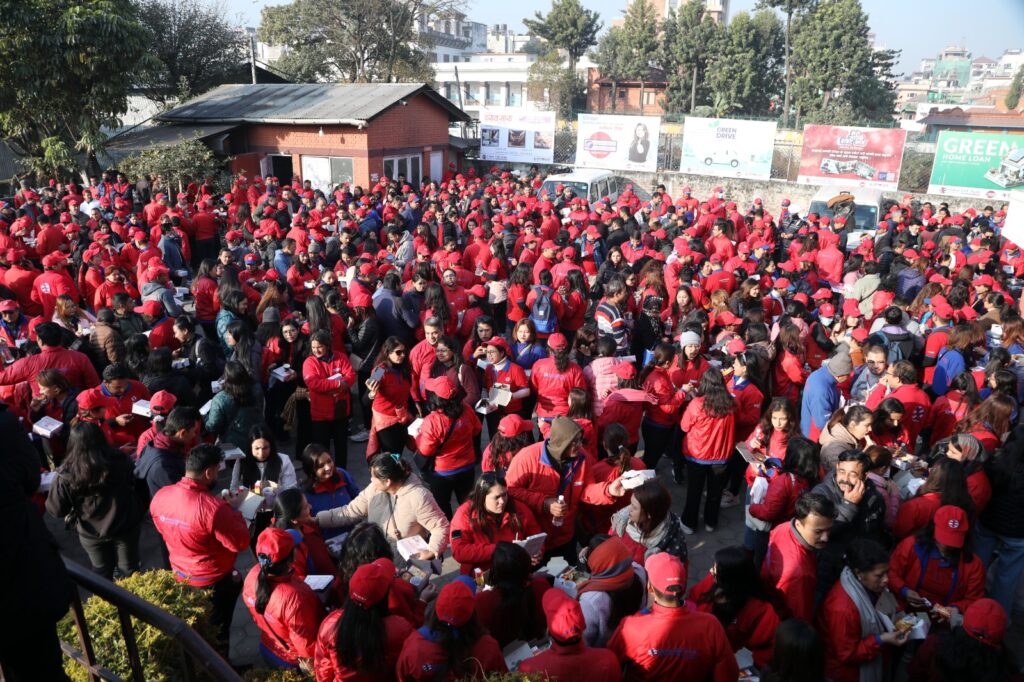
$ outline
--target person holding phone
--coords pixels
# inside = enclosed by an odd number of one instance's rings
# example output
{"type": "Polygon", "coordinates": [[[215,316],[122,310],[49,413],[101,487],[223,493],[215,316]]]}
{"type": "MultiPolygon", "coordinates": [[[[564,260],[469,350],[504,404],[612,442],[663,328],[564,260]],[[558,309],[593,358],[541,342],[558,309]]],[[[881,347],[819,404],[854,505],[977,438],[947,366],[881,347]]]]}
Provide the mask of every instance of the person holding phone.
{"type": "Polygon", "coordinates": [[[384,341],[366,383],[367,397],[371,402],[371,419],[369,440],[367,444],[366,455],[368,459],[379,452],[402,453],[408,438],[408,425],[412,420],[412,414],[409,408],[412,375],[407,346],[399,337],[392,336],[384,341]]]}

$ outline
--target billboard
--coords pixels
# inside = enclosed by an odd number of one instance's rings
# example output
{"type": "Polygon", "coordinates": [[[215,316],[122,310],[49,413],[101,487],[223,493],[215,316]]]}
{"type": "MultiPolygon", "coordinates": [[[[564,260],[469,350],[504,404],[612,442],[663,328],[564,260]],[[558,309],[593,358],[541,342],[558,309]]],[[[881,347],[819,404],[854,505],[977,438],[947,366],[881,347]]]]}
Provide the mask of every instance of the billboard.
{"type": "Polygon", "coordinates": [[[683,132],[683,146],[680,167],[681,172],[694,174],[766,180],[770,179],[776,129],[776,122],[771,122],[693,117],[686,117],[683,132]]]}
{"type": "Polygon", "coordinates": [[[797,181],[805,184],[839,184],[847,186],[893,190],[897,189],[907,131],[897,128],[872,128],[817,125],[805,125],[804,130],[803,145],[799,173],[797,181]]]}
{"type": "Polygon", "coordinates": [[[580,167],[653,172],[657,170],[660,117],[580,114],[578,118],[577,143],[575,165],[580,167]]]}
{"type": "Polygon", "coordinates": [[[1016,188],[1024,188],[1024,136],[1008,134],[949,131],[940,131],[928,191],[932,193],[1006,201],[1010,196],[1010,191],[1016,188]]]}
{"type": "Polygon", "coordinates": [[[552,164],[553,160],[554,137],[556,117],[556,112],[528,112],[512,108],[487,108],[480,111],[480,121],[481,159],[490,161],[552,164]]]}

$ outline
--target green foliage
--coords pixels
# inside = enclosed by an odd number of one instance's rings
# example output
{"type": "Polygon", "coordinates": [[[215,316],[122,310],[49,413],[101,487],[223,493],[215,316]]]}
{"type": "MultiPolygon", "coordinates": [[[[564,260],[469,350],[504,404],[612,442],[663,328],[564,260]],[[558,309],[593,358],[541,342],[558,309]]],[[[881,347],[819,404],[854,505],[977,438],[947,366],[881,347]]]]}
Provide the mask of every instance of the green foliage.
{"type": "Polygon", "coordinates": [[[819,0],[758,0],[757,9],[780,9],[785,16],[783,55],[783,71],[784,93],[782,119],[784,125],[788,125],[790,112],[792,77],[792,28],[795,20],[799,21],[819,0]]]}
{"type": "Polygon", "coordinates": [[[782,86],[783,25],[774,13],[763,9],[752,17],[744,12],[738,13],[731,21],[723,36],[717,53],[707,66],[707,79],[711,92],[711,104],[717,115],[724,116],[735,111],[747,115],[764,116],[772,113],[772,102],[780,98],[782,86]]]}
{"type": "Polygon", "coordinates": [[[288,4],[264,7],[258,32],[261,41],[286,46],[289,52],[273,65],[297,80],[309,82],[341,79],[350,82],[432,81],[433,75],[422,49],[430,46],[416,28],[420,22],[448,15],[460,5],[460,0],[436,0],[432,2],[419,0],[294,0],[288,4]]]}
{"type": "Polygon", "coordinates": [[[527,86],[528,95],[531,100],[544,103],[544,108],[558,113],[560,119],[571,119],[585,104],[585,87],[581,79],[570,69],[563,65],[562,61],[556,52],[551,52],[533,63],[529,68],[527,86]]]}
{"type": "Polygon", "coordinates": [[[704,3],[700,0],[690,0],[683,4],[666,19],[663,25],[663,36],[658,58],[661,68],[667,73],[669,84],[665,95],[669,110],[693,113],[696,106],[711,103],[711,89],[707,77],[708,62],[718,53],[724,36],[724,28],[706,14],[704,3]]]}
{"type": "Polygon", "coordinates": [[[552,0],[551,11],[545,16],[537,11],[533,19],[524,18],[523,23],[531,34],[546,41],[554,48],[563,49],[568,53],[570,70],[574,71],[579,58],[591,47],[597,44],[597,35],[602,26],[599,20],[599,14],[595,11],[585,9],[579,0],[552,0]]]}
{"type": "Polygon", "coordinates": [[[127,109],[127,98],[131,82],[126,69],[149,68],[152,58],[148,51],[149,34],[137,19],[135,9],[130,0],[18,0],[0,2],[0,65],[0,134],[15,152],[26,157],[26,163],[37,173],[57,173],[66,177],[78,164],[63,164],[69,160],[64,152],[54,153],[58,145],[93,156],[105,138],[102,130],[119,127],[119,118],[127,109]],[[56,157],[65,159],[57,169],[51,165],[56,157]]]}
{"type": "Polygon", "coordinates": [[[797,24],[793,46],[794,101],[805,122],[823,122],[841,125],[863,125],[892,120],[895,96],[891,82],[893,65],[898,51],[873,51],[868,39],[867,15],[863,11],[859,0],[824,0],[797,24]]]}
{"type": "Polygon", "coordinates": [[[147,91],[149,98],[164,103],[182,89],[194,96],[202,93],[218,85],[235,81],[249,57],[247,36],[227,20],[222,6],[202,3],[198,0],[135,0],[140,21],[150,32],[149,51],[155,58],[154,68],[135,72],[135,84],[147,91]]]}
{"type": "MultiPolygon", "coordinates": [[[[208,641],[213,642],[217,632],[210,624],[212,607],[207,593],[178,582],[170,571],[163,570],[140,573],[119,581],[118,585],[184,621],[208,641]]],[[[116,609],[113,605],[96,597],[90,597],[84,604],[85,619],[88,624],[93,648],[99,663],[124,679],[130,679],[131,671],[116,609]]],[[[172,640],[154,628],[137,620],[133,620],[144,677],[147,682],[176,682],[184,678],[179,650],[172,640]]],[[[57,625],[60,640],[78,645],[78,637],[70,613],[57,625]]],[[[87,677],[85,669],[68,659],[64,669],[74,682],[85,682],[87,677]]]]}
{"type": "Polygon", "coordinates": [[[1019,104],[1021,96],[1024,91],[1024,64],[1018,70],[1012,80],[1007,93],[1004,99],[1004,103],[1008,110],[1015,110],[1019,104]]]}
{"type": "Polygon", "coordinates": [[[224,170],[224,163],[214,155],[212,151],[198,140],[188,140],[173,146],[152,148],[126,158],[119,165],[119,169],[129,177],[135,178],[151,174],[156,174],[161,176],[165,185],[178,191],[182,190],[191,180],[220,175],[224,170]]]}
{"type": "Polygon", "coordinates": [[[288,670],[257,668],[253,668],[246,672],[243,678],[247,682],[308,682],[312,679],[299,670],[288,670]]]}
{"type": "Polygon", "coordinates": [[[612,83],[611,111],[615,112],[618,98],[617,93],[617,82],[626,78],[627,65],[626,67],[627,56],[625,49],[623,30],[621,27],[612,27],[601,39],[595,52],[593,58],[598,67],[602,77],[610,79],[612,83]]]}
{"type": "Polygon", "coordinates": [[[483,682],[545,682],[550,679],[548,676],[540,673],[529,673],[510,672],[506,673],[490,673],[482,677],[477,676],[470,678],[463,679],[481,680],[483,682]]]}

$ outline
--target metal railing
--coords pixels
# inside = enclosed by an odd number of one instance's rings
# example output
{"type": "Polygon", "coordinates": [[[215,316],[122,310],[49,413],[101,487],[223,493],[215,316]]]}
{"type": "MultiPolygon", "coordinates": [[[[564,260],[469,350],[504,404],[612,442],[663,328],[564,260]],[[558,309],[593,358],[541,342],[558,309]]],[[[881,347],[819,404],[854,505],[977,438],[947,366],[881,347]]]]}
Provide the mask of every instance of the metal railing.
{"type": "MultiPolygon", "coordinates": [[[[241,678],[213,647],[185,622],[119,586],[95,574],[87,568],[73,561],[65,560],[65,565],[76,586],[115,606],[131,669],[130,681],[146,682],[136,640],[133,618],[157,629],[176,644],[181,661],[184,681],[213,680],[217,682],[243,682],[241,678]]],[[[67,642],[61,642],[62,649],[66,655],[88,671],[90,682],[127,682],[98,663],[94,651],[79,589],[75,589],[70,610],[78,636],[79,649],[67,642]]]]}

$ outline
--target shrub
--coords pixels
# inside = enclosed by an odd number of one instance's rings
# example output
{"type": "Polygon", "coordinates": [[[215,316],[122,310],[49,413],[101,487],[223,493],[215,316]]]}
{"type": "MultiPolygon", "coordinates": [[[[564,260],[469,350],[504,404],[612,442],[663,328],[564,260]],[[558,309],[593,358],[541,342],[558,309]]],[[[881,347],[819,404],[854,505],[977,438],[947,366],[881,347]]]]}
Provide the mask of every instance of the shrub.
{"type": "Polygon", "coordinates": [[[312,678],[307,676],[299,670],[286,670],[257,668],[253,668],[246,672],[243,677],[248,682],[310,682],[312,678]]]}
{"type": "MultiPolygon", "coordinates": [[[[207,641],[212,643],[216,641],[216,630],[210,623],[212,606],[206,593],[176,581],[170,571],[161,570],[140,573],[116,582],[119,586],[177,617],[193,628],[207,641]]],[[[124,679],[131,679],[131,670],[115,606],[93,595],[84,602],[83,608],[97,662],[124,679]]],[[[178,647],[171,639],[156,629],[133,618],[137,643],[145,679],[149,682],[176,682],[184,678],[178,647]]],[[[58,631],[61,640],[79,648],[79,639],[70,612],[59,624],[58,631]]],[[[65,670],[74,682],[87,682],[86,670],[70,659],[65,661],[65,670]]],[[[218,648],[226,651],[226,645],[218,648]]]]}

